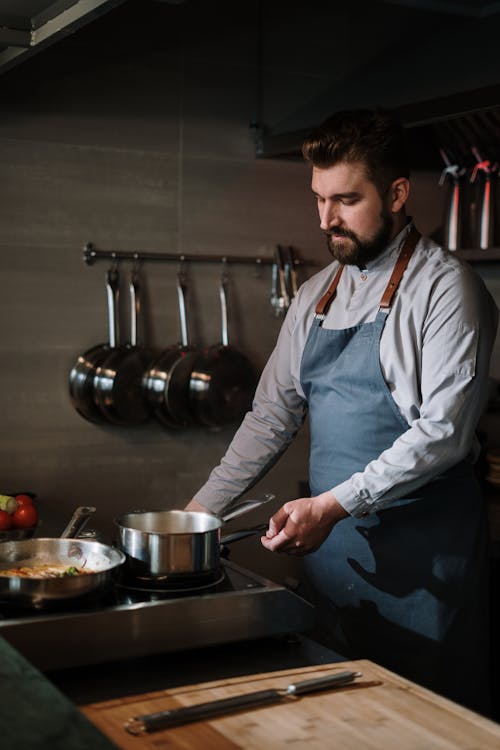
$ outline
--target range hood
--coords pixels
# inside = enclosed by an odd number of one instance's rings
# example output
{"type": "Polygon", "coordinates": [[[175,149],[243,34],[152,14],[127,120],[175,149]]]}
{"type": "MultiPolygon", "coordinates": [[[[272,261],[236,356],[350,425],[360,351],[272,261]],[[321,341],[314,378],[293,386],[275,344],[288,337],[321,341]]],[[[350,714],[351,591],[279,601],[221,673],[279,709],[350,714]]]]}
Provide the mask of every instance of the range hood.
{"type": "Polygon", "coordinates": [[[434,12],[444,13],[466,17],[485,18],[496,14],[500,12],[500,8],[499,3],[491,0],[380,0],[388,4],[424,9],[434,12]]]}
{"type": "MultiPolygon", "coordinates": [[[[415,162],[430,168],[442,166],[437,145],[447,135],[452,134],[454,148],[470,156],[470,149],[464,144],[473,138],[476,148],[487,150],[493,145],[498,152],[490,158],[500,159],[499,135],[500,91],[500,57],[498,50],[500,35],[500,3],[474,0],[373,0],[380,18],[391,22],[397,13],[401,31],[379,48],[374,56],[359,67],[349,67],[349,73],[274,125],[255,128],[257,157],[299,158],[301,143],[308,132],[335,111],[361,107],[381,107],[394,111],[408,129],[415,162]]],[[[363,0],[356,0],[352,7],[362,19],[363,0]]]]}
{"type": "Polygon", "coordinates": [[[121,4],[126,0],[0,0],[0,73],[8,70],[48,46],[121,4]]]}

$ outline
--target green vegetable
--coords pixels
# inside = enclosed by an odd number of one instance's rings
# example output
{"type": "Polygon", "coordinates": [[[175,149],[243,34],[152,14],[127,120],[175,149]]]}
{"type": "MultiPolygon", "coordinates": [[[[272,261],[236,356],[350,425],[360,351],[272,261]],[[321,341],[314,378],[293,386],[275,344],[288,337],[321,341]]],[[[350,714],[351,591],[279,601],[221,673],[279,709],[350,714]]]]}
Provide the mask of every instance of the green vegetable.
{"type": "Polygon", "coordinates": [[[3,510],[10,514],[12,514],[17,510],[18,506],[18,502],[14,497],[6,495],[0,495],[0,510],[3,510]]]}
{"type": "Polygon", "coordinates": [[[79,575],[79,571],[76,567],[72,566],[70,566],[62,573],[62,577],[73,576],[77,576],[79,575]]]}

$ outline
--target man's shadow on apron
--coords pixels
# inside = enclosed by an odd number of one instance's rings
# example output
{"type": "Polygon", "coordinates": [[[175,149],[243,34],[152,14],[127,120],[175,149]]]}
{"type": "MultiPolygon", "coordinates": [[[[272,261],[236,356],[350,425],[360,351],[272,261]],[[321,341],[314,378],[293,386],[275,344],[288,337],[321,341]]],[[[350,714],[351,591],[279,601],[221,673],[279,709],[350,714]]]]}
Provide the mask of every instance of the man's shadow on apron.
{"type": "MultiPolygon", "coordinates": [[[[472,662],[483,657],[484,646],[476,634],[480,631],[478,624],[483,616],[481,592],[487,584],[487,570],[478,568],[477,552],[484,540],[485,526],[480,513],[470,513],[469,503],[455,503],[456,493],[431,492],[428,496],[381,511],[364,519],[352,519],[343,532],[341,522],[332,534],[330,550],[333,556],[339,551],[339,579],[335,575],[336,564],[332,558],[328,579],[332,586],[331,599],[327,579],[322,592],[316,589],[317,627],[315,635],[320,642],[347,658],[369,658],[423,685],[453,696],[446,673],[454,673],[457,657],[472,662]]],[[[472,697],[466,697],[463,688],[454,698],[472,705],[472,697]]],[[[465,681],[468,669],[461,661],[465,681]]],[[[479,691],[476,679],[474,690],[479,691]]]]}
{"type": "Polygon", "coordinates": [[[373,515],[367,523],[355,524],[353,531],[367,543],[363,554],[347,556],[347,563],[355,573],[375,590],[399,598],[407,597],[416,591],[424,591],[439,602],[446,603],[446,607],[453,609],[463,604],[467,581],[474,585],[477,580],[474,569],[475,549],[484,531],[480,516],[472,517],[465,504],[457,505],[440,494],[432,492],[429,496],[401,506],[387,509],[373,515]]]}

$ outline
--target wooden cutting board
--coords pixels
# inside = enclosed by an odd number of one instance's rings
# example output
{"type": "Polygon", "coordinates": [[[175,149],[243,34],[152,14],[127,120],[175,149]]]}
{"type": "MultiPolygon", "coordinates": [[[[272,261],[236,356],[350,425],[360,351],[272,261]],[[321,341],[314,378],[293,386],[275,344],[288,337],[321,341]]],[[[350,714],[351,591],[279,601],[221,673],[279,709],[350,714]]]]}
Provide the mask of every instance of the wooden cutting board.
{"type": "Polygon", "coordinates": [[[330,748],[345,750],[449,750],[456,749],[479,750],[500,749],[500,726],[382,668],[367,660],[360,660],[254,675],[193,685],[86,705],[79,708],[89,720],[123,750],[189,750],[199,748],[203,750],[266,750],[291,749],[324,750],[330,748]],[[351,685],[225,716],[136,737],[125,731],[124,724],[130,717],[268,688],[285,687],[291,682],[346,670],[360,671],[364,675],[351,685]]]}

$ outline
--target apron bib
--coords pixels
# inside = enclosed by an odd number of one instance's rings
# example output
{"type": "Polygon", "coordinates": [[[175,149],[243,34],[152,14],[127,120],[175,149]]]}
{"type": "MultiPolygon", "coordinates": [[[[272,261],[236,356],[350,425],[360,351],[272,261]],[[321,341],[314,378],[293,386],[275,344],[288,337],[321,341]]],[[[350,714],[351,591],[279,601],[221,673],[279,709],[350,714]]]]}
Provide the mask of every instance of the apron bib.
{"type": "MultiPolygon", "coordinates": [[[[306,572],[313,587],[324,642],[348,658],[367,658],[455,700],[482,711],[488,711],[488,608],[487,530],[481,494],[471,465],[461,462],[409,496],[391,502],[387,508],[363,518],[348,517],[337,524],[319,549],[304,558],[306,572]]],[[[342,265],[319,305],[302,355],[301,383],[308,402],[311,437],[310,468],[310,493],[314,497],[362,470],[410,427],[401,415],[384,380],[380,364],[380,341],[393,297],[420,235],[413,229],[405,242],[374,321],[342,330],[323,329],[323,320],[343,270],[342,265]]]]}

